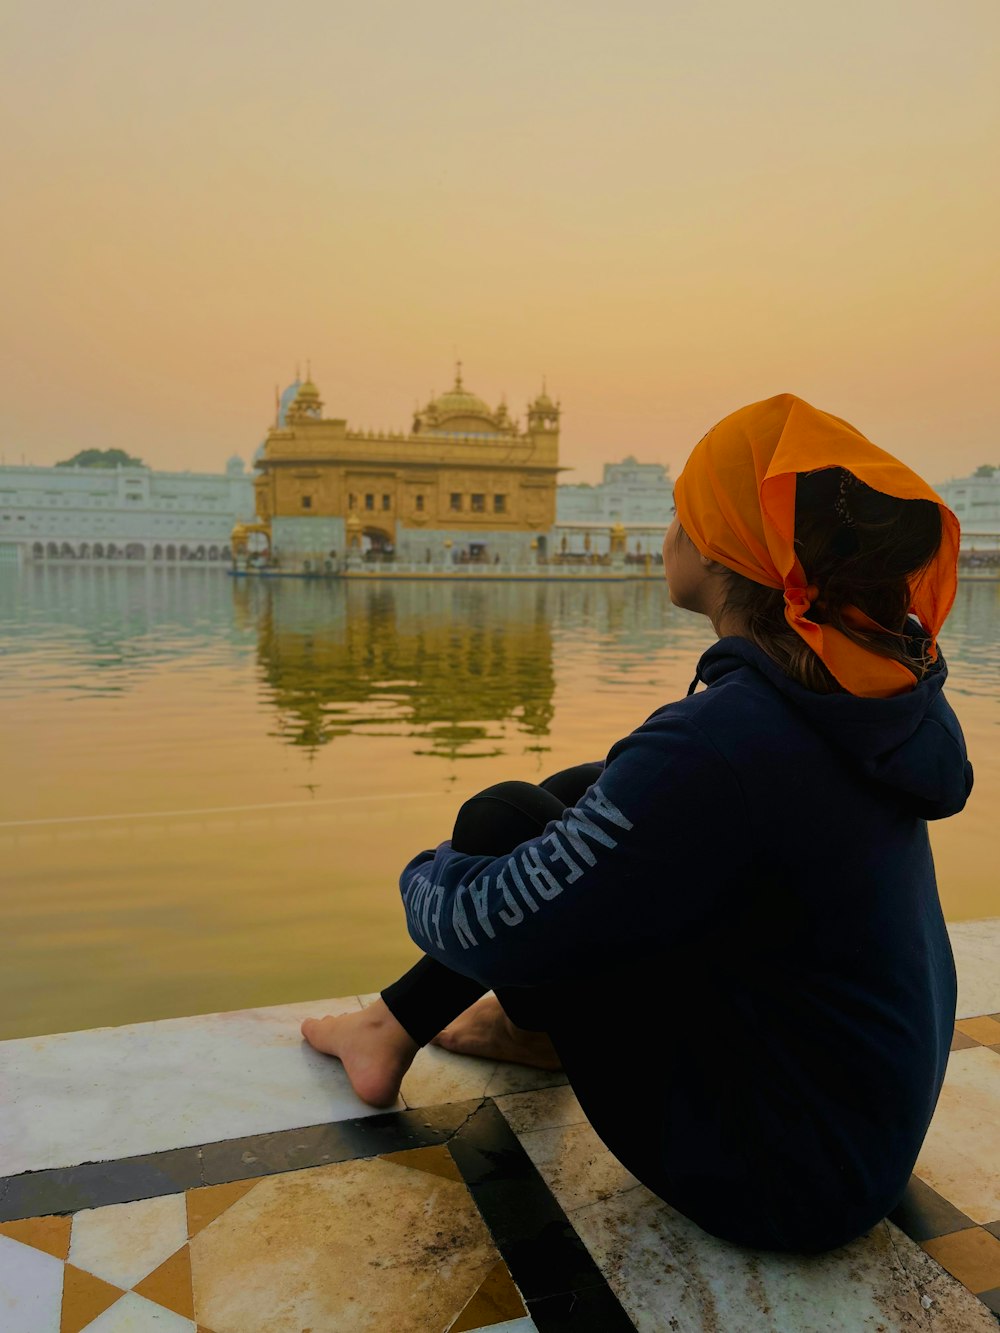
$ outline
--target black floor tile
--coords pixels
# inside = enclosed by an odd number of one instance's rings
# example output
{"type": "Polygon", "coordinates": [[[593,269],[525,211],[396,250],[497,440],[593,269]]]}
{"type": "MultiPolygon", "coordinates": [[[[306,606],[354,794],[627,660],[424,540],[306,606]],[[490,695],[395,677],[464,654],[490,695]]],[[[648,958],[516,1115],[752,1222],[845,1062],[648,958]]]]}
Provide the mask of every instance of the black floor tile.
{"type": "Polygon", "coordinates": [[[29,1172],[6,1178],[6,1188],[0,1196],[0,1222],[34,1216],[63,1213],[182,1192],[202,1184],[199,1147],[190,1147],[111,1161],[86,1163],[71,1167],[29,1172]]]}
{"type": "Polygon", "coordinates": [[[948,1234],[974,1226],[974,1222],[925,1183],[912,1175],[901,1203],[889,1214],[889,1218],[913,1240],[919,1242],[948,1234]]]}
{"type": "Polygon", "coordinates": [[[203,1146],[204,1184],[222,1183],[272,1173],[376,1156],[380,1154],[443,1143],[481,1102],[473,1100],[433,1107],[393,1112],[208,1144],[203,1146]]]}
{"type": "Polygon", "coordinates": [[[635,1333],[635,1326],[609,1288],[588,1288],[581,1291],[555,1294],[528,1302],[528,1309],[540,1333],[635,1333]]]}
{"type": "Polygon", "coordinates": [[[539,1302],[536,1320],[541,1333],[571,1328],[615,1333],[633,1328],[592,1257],[498,1108],[488,1100],[449,1142],[449,1148],[516,1283],[533,1312],[539,1302]],[[572,1323],[566,1323],[569,1309],[577,1310],[572,1323]]]}

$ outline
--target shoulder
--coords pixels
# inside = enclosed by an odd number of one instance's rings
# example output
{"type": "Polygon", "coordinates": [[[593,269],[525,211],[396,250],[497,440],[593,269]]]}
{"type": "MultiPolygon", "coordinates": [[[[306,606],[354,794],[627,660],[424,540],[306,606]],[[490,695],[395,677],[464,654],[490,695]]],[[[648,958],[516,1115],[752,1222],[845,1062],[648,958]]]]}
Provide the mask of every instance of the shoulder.
{"type": "Polygon", "coordinates": [[[796,725],[797,715],[786,697],[760,672],[747,663],[732,670],[709,686],[661,708],[649,717],[643,726],[674,725],[682,720],[711,739],[735,733],[757,733],[762,725],[796,725]]]}
{"type": "Polygon", "coordinates": [[[686,770],[697,771],[706,782],[735,782],[744,792],[777,764],[796,758],[807,764],[816,761],[821,739],[804,715],[764,676],[751,666],[740,666],[707,688],[659,708],[625,740],[655,753],[682,758],[686,770]]]}

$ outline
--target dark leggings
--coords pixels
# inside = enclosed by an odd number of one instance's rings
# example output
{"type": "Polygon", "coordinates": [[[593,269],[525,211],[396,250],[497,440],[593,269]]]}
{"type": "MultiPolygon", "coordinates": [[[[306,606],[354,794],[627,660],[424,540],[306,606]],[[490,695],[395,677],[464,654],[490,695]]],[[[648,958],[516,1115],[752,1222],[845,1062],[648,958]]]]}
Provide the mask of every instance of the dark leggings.
{"type": "MultiPolygon", "coordinates": [[[[638,964],[631,957],[586,976],[533,987],[500,987],[494,991],[504,1011],[518,1027],[547,1032],[588,1121],[612,1153],[647,1187],[711,1233],[741,1245],[816,1253],[844,1240],[779,1222],[764,1200],[769,1167],[740,1128],[741,1117],[728,1113],[741,1094],[739,1047],[722,1052],[707,1037],[714,1030],[733,1030],[734,1020],[714,986],[706,983],[704,968],[665,946],[663,957],[638,964]]],[[[537,785],[520,781],[500,782],[469,798],[458,811],[451,842],[455,851],[500,857],[537,835],[600,778],[603,764],[583,764],[557,772],[537,785]]],[[[426,956],[380,994],[410,1037],[423,1046],[489,989],[426,956]]]]}
{"type": "MultiPolygon", "coordinates": [[[[521,781],[506,781],[494,785],[469,798],[458,811],[451,840],[454,851],[478,855],[502,856],[543,832],[549,821],[559,818],[566,807],[575,804],[602,773],[603,764],[583,764],[557,772],[537,785],[521,781]]],[[[425,955],[404,976],[381,991],[381,996],[396,1018],[418,1045],[426,1045],[445,1026],[487,992],[488,988],[425,955]]],[[[494,994],[513,1023],[525,1029],[547,1030],[549,988],[499,988],[494,994]]]]}

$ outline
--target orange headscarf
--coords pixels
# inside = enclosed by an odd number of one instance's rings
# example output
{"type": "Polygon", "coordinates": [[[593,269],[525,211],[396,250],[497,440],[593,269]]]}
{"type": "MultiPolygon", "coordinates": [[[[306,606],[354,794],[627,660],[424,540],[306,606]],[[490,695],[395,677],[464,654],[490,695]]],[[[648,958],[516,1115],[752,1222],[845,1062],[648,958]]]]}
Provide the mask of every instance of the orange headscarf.
{"type": "MultiPolygon", "coordinates": [[[[925,499],[939,504],[943,528],[941,545],[932,563],[910,583],[910,607],[929,636],[931,659],[936,659],[936,637],[955,599],[960,530],[957,517],[919,476],[894,457],[874,445],[846,421],[815,408],[797,396],[786,393],[744,407],[721,420],[697,444],[675,484],[674,497],[679,522],[700,553],[765,586],[784,589],[786,619],[848,692],[859,696],[886,698],[913,689],[917,678],[900,663],[867,650],[835,628],[808,620],[807,611],[821,593],[809,584],[794,547],[796,474],[839,466],[875,490],[902,499],[925,499]]],[[[887,632],[856,607],[844,608],[843,620],[854,629],[887,632]]]]}

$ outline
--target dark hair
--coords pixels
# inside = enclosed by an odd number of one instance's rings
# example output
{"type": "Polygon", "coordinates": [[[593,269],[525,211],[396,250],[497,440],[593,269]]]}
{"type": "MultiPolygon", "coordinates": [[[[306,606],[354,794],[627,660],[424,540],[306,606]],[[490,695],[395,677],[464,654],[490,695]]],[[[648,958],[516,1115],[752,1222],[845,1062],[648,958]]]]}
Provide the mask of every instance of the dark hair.
{"type": "MultiPolygon", "coordinates": [[[[795,546],[808,583],[817,586],[820,595],[810,608],[809,619],[838,628],[846,637],[874,653],[904,664],[920,681],[930,667],[927,638],[912,638],[905,632],[912,580],[934,559],[942,539],[942,523],[938,504],[928,500],[902,500],[874,490],[841,467],[833,467],[797,475],[795,514],[795,546]],[[843,622],[844,606],[855,606],[884,628],[884,632],[859,631],[843,622]]],[[[820,693],[845,692],[822,661],[785,620],[783,590],[766,587],[727,569],[724,609],[743,618],[745,635],[763,649],[784,671],[806,687],[820,693]]]]}

